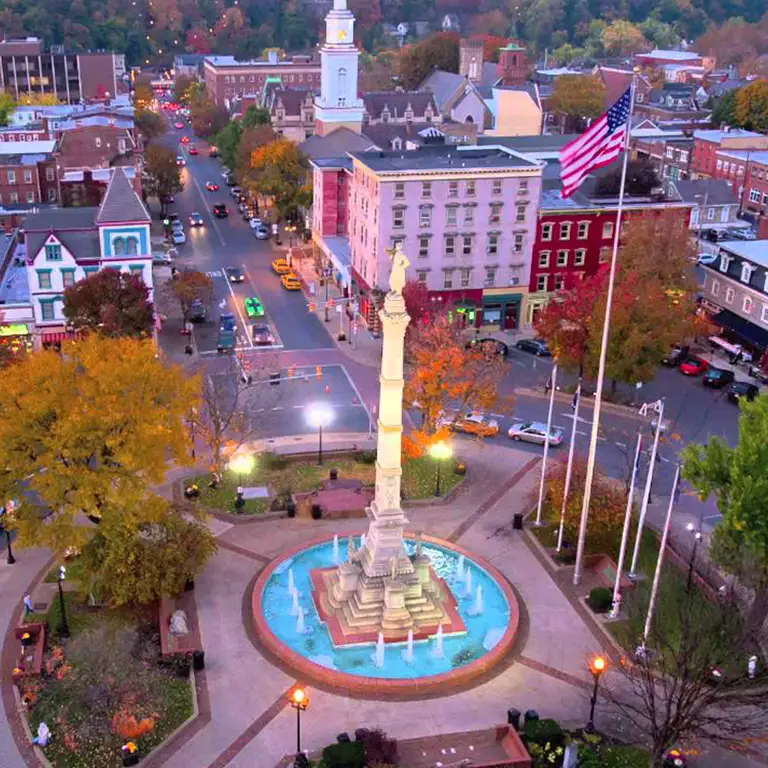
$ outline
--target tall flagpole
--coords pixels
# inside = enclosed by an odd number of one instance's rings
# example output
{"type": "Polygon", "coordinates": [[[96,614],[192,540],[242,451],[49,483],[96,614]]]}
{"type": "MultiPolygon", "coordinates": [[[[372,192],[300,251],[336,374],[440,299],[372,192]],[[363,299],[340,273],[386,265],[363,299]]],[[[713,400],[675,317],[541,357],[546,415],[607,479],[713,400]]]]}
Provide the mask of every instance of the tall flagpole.
{"type": "Polygon", "coordinates": [[[551,384],[550,399],[546,429],[547,430],[544,443],[544,449],[541,470],[540,484],[535,525],[542,526],[542,513],[545,481],[546,477],[546,470],[553,414],[554,399],[556,387],[557,365],[556,361],[552,368],[550,380],[551,384]]]}
{"type": "Polygon", "coordinates": [[[574,398],[573,405],[574,410],[566,473],[560,517],[556,551],[560,552],[562,548],[565,520],[573,466],[575,447],[575,440],[578,421],[579,405],[580,403],[582,382],[580,378],[574,398]]]}
{"type": "Polygon", "coordinates": [[[573,582],[575,586],[580,583],[587,524],[595,466],[601,406],[602,400],[613,296],[622,218],[629,151],[630,135],[637,75],[633,74],[630,89],[630,102],[627,120],[622,168],[611,259],[600,353],[591,433],[582,510],[579,531],[573,582]]]}

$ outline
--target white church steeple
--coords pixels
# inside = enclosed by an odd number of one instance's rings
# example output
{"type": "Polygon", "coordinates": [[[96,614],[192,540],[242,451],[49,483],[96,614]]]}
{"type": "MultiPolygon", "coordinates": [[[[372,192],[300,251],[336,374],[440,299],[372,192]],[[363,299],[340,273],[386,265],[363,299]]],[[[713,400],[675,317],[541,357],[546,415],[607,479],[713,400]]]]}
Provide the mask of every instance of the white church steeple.
{"type": "Polygon", "coordinates": [[[316,130],[318,135],[327,135],[337,128],[345,126],[360,133],[363,119],[363,102],[358,96],[358,61],[360,53],[354,43],[354,16],[348,8],[346,0],[334,0],[334,6],[326,18],[326,39],[321,51],[321,93],[315,99],[316,130]]]}

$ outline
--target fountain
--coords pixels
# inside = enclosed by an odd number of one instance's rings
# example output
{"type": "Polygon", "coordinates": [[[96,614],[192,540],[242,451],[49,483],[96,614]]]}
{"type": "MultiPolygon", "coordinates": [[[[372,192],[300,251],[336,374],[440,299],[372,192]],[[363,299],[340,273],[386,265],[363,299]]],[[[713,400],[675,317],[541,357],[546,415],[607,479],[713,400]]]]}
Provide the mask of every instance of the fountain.
{"type": "Polygon", "coordinates": [[[408,664],[413,664],[414,660],[414,636],[412,628],[408,633],[407,645],[405,650],[403,651],[402,656],[403,660],[408,664]]]}
{"type": "Polygon", "coordinates": [[[513,590],[496,568],[447,542],[408,533],[408,520],[401,506],[401,462],[404,336],[409,320],[402,294],[408,261],[398,245],[389,252],[392,258],[390,286],[380,313],[383,331],[374,497],[367,510],[367,531],[356,531],[347,537],[348,558],[341,563],[340,549],[346,544],[336,535],[310,545],[295,545],[265,568],[256,581],[253,591],[254,632],[259,642],[303,677],[314,678],[349,691],[366,689],[366,678],[385,678],[386,687],[412,689],[419,696],[419,679],[428,677],[449,691],[459,679],[466,680],[486,671],[509,651],[516,635],[519,612],[513,590]],[[292,603],[290,613],[286,610],[284,572],[290,562],[288,580],[292,603]],[[387,642],[401,646],[400,652],[385,656],[387,642]],[[299,595],[311,597],[301,607],[299,595]],[[312,632],[312,643],[308,645],[304,635],[312,632]]]}
{"type": "Polygon", "coordinates": [[[375,651],[372,657],[376,668],[381,669],[384,667],[384,652],[385,654],[384,636],[382,632],[379,632],[377,641],[375,651]]]}

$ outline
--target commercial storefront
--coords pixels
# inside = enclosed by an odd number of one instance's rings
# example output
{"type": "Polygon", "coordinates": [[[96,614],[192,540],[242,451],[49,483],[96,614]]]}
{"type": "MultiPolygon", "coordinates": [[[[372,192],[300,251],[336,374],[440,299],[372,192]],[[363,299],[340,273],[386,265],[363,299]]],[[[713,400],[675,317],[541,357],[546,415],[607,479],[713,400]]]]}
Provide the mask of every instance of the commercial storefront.
{"type": "Polygon", "coordinates": [[[31,324],[19,322],[6,322],[0,321],[0,340],[1,356],[8,354],[15,354],[26,351],[31,351],[34,347],[34,331],[31,324]]]}
{"type": "Polygon", "coordinates": [[[498,330],[502,331],[517,330],[521,325],[524,294],[520,292],[510,294],[507,289],[500,288],[496,289],[484,289],[482,299],[482,314],[481,325],[492,330],[498,330]]]}

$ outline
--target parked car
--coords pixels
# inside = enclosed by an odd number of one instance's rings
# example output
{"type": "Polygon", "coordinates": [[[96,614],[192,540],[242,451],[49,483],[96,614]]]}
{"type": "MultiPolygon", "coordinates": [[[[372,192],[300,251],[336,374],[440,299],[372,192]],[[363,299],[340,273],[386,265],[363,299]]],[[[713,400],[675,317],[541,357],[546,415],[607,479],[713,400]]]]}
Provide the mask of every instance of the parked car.
{"type": "Polygon", "coordinates": [[[251,229],[256,229],[263,226],[262,220],[258,216],[253,216],[249,221],[249,225],[251,229]]]}
{"type": "Polygon", "coordinates": [[[292,270],[291,266],[288,263],[284,258],[277,258],[271,262],[271,266],[274,272],[275,272],[279,275],[289,274],[292,270]]]}
{"type": "Polygon", "coordinates": [[[219,152],[217,148],[215,147],[210,147],[208,154],[209,158],[218,158],[219,156],[219,152]]]}
{"type": "Polygon", "coordinates": [[[237,200],[242,193],[242,189],[238,186],[234,186],[230,189],[230,193],[233,198],[233,199],[237,200]]]}
{"type": "Polygon", "coordinates": [[[192,212],[189,217],[189,222],[190,226],[203,226],[204,223],[202,215],[198,212],[192,212]]]}
{"type": "Polygon", "coordinates": [[[244,281],[244,275],[242,269],[238,267],[228,267],[225,271],[230,282],[237,283],[244,281]]]}
{"type": "Polygon", "coordinates": [[[680,364],[679,368],[680,372],[689,376],[697,376],[703,373],[708,368],[709,364],[707,361],[697,357],[689,356],[680,364]]]}
{"type": "Polygon", "coordinates": [[[195,156],[199,154],[199,153],[198,149],[194,146],[190,146],[188,149],[189,154],[195,156]]]}
{"type": "Polygon", "coordinates": [[[705,373],[702,382],[704,386],[719,389],[733,382],[735,378],[735,373],[731,370],[714,367],[709,367],[705,373]]]}
{"type": "Polygon", "coordinates": [[[228,217],[229,213],[226,204],[215,204],[212,209],[213,215],[218,218],[224,218],[228,217]]]}
{"type": "Polygon", "coordinates": [[[224,313],[220,313],[219,322],[220,331],[233,331],[236,329],[236,325],[235,314],[228,312],[224,313]]]}
{"type": "Polygon", "coordinates": [[[225,179],[228,178],[231,172],[227,167],[223,167],[221,177],[225,179]]]}
{"type": "Polygon", "coordinates": [[[153,266],[170,266],[172,262],[172,258],[168,253],[160,252],[156,252],[152,254],[152,262],[153,266]]]}
{"type": "Polygon", "coordinates": [[[245,299],[244,306],[246,313],[249,318],[256,318],[264,316],[265,312],[263,304],[258,296],[253,296],[245,299]]]}
{"type": "Polygon", "coordinates": [[[747,382],[734,382],[731,386],[728,392],[727,397],[730,402],[737,403],[743,398],[752,401],[759,395],[760,391],[758,386],[747,382]]]}
{"type": "Polygon", "coordinates": [[[242,220],[249,222],[255,216],[255,212],[252,206],[247,205],[241,210],[242,220]]]}
{"type": "Polygon", "coordinates": [[[508,355],[509,351],[508,345],[502,341],[490,337],[482,339],[473,339],[466,345],[468,349],[473,349],[482,352],[485,357],[490,359],[495,357],[500,356],[506,359],[508,355]]]}
{"type": "Polygon", "coordinates": [[[537,356],[546,357],[551,357],[551,353],[545,341],[541,339],[521,339],[515,345],[517,349],[531,353],[537,356]]]}
{"type": "Polygon", "coordinates": [[[194,322],[203,322],[206,318],[206,308],[202,301],[198,300],[194,300],[190,306],[188,317],[189,321],[194,322]]]}
{"type": "Polygon", "coordinates": [[[181,245],[186,243],[186,236],[183,230],[174,230],[171,234],[171,239],[174,245],[181,245]]]}
{"type": "Polygon", "coordinates": [[[282,275],[281,280],[282,286],[288,290],[293,291],[297,291],[301,290],[301,283],[297,276],[292,273],[282,275]]]}
{"type": "Polygon", "coordinates": [[[256,238],[261,240],[265,240],[269,239],[270,235],[269,230],[265,226],[261,225],[254,229],[254,234],[256,238]]]}
{"type": "Polygon", "coordinates": [[[183,231],[183,224],[178,218],[170,219],[170,227],[172,232],[183,231]]]}
{"type": "Polygon", "coordinates": [[[447,415],[440,417],[437,422],[438,427],[447,427],[453,431],[476,435],[482,437],[491,437],[497,435],[499,431],[499,426],[497,421],[489,416],[480,411],[473,411],[464,414],[451,416],[447,415]]]}
{"type": "Polygon", "coordinates": [[[254,345],[274,345],[275,339],[268,326],[261,324],[252,325],[251,334],[252,332],[252,341],[254,345]]]}
{"type": "Polygon", "coordinates": [[[219,191],[220,187],[219,185],[212,182],[208,181],[205,186],[208,191],[212,192],[219,191]]]}
{"type": "Polygon", "coordinates": [[[226,181],[227,186],[231,187],[237,184],[235,177],[230,173],[227,178],[226,181]]]}
{"type": "Polygon", "coordinates": [[[698,265],[709,266],[717,262],[719,258],[719,254],[705,253],[700,253],[698,256],[698,265]]]}
{"type": "Polygon", "coordinates": [[[689,347],[686,345],[675,344],[671,348],[668,354],[661,361],[663,365],[674,367],[678,366],[683,360],[689,356],[689,347]]]}
{"type": "MultiPolygon", "coordinates": [[[[542,422],[529,422],[527,423],[516,424],[509,428],[508,435],[512,440],[519,441],[529,442],[543,445],[547,439],[547,424],[542,422]]],[[[557,427],[550,427],[548,442],[550,446],[560,446],[563,440],[563,430],[557,427]]]]}
{"type": "Polygon", "coordinates": [[[186,165],[186,161],[183,156],[180,155],[176,157],[176,165],[179,167],[185,167],[186,165]]]}

